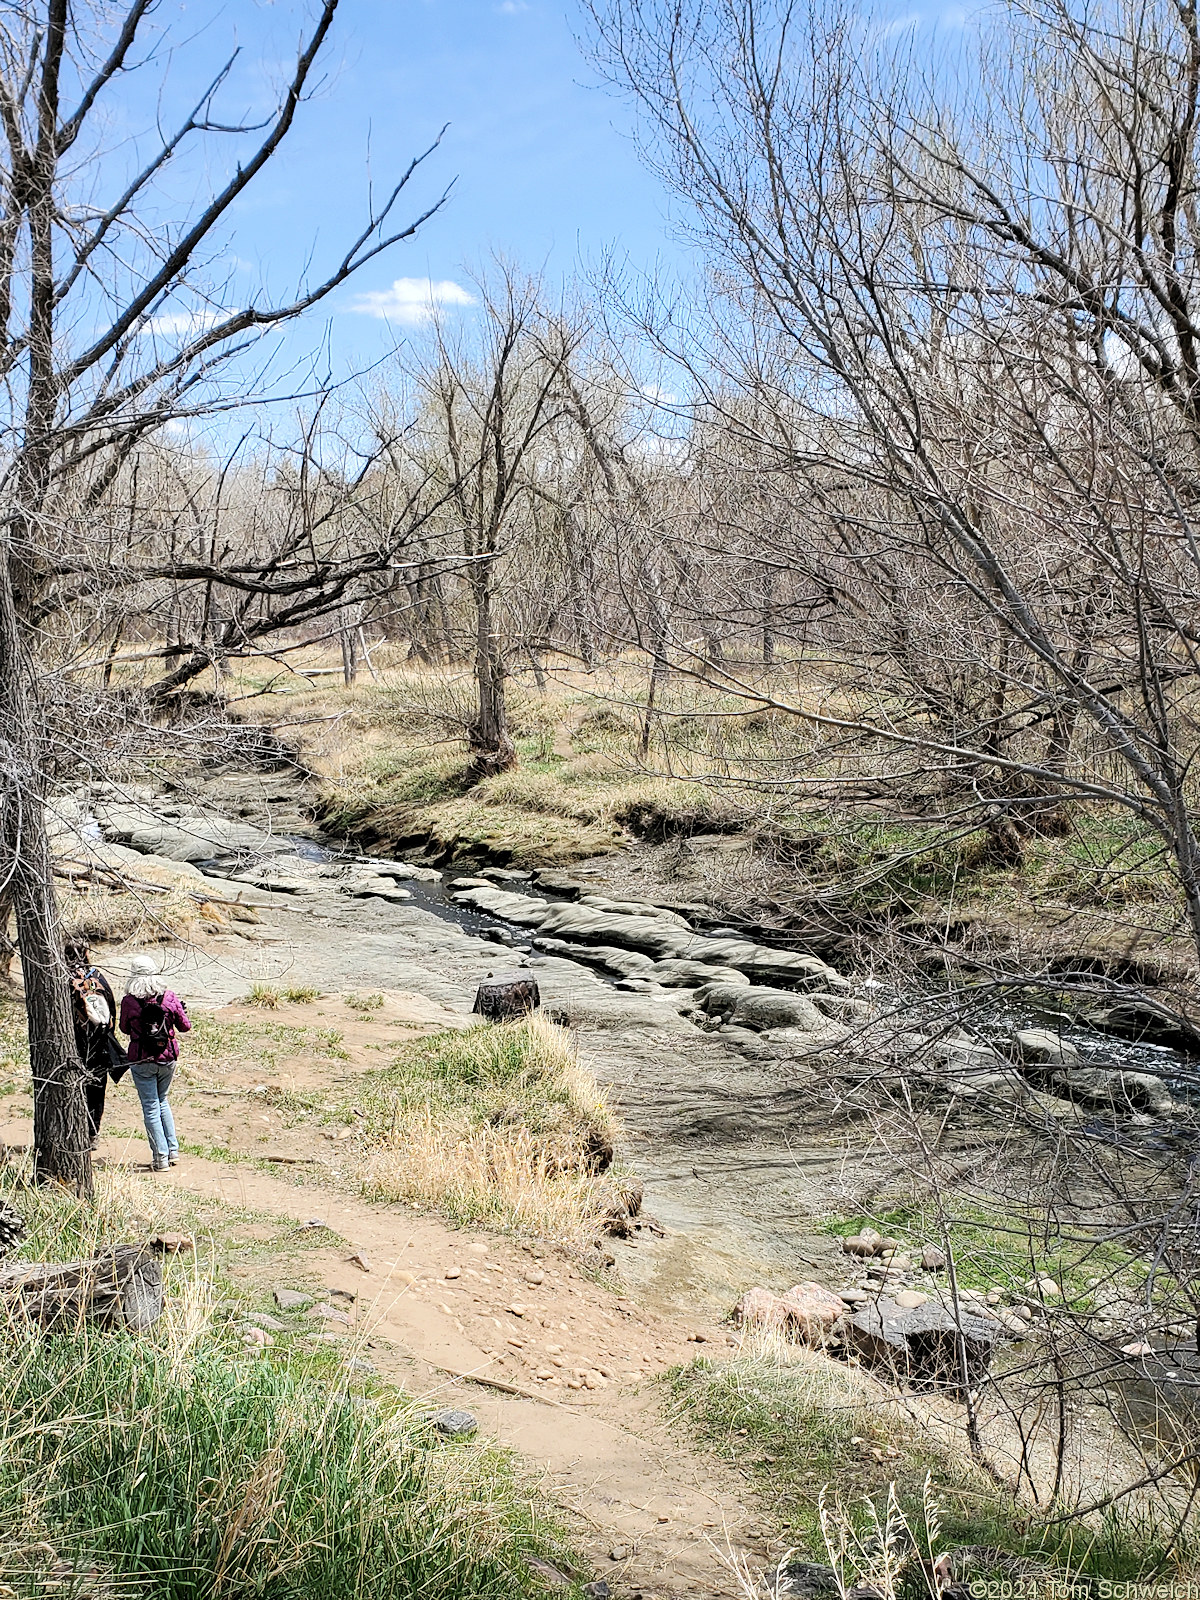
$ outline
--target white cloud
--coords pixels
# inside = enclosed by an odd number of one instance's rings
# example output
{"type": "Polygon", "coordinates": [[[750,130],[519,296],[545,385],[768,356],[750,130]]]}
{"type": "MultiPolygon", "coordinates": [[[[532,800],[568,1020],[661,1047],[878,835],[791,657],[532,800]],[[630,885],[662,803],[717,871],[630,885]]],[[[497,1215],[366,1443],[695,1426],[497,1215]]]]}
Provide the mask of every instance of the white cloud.
{"type": "Polygon", "coordinates": [[[501,0],[500,4],[495,8],[500,14],[509,15],[517,15],[530,9],[525,0],[501,0]]]}
{"type": "Polygon", "coordinates": [[[678,404],[678,396],[674,393],[664,389],[654,383],[642,387],[641,392],[644,397],[654,403],[668,406],[678,404]]]}
{"type": "Polygon", "coordinates": [[[461,286],[451,280],[434,281],[428,278],[398,278],[388,290],[366,292],[350,306],[353,311],[400,323],[406,326],[420,326],[430,322],[445,307],[467,307],[475,304],[475,298],[461,286]]]}
{"type": "Polygon", "coordinates": [[[211,327],[228,316],[233,315],[233,311],[197,310],[165,313],[152,317],[147,325],[149,331],[156,334],[173,335],[194,335],[211,327]]]}

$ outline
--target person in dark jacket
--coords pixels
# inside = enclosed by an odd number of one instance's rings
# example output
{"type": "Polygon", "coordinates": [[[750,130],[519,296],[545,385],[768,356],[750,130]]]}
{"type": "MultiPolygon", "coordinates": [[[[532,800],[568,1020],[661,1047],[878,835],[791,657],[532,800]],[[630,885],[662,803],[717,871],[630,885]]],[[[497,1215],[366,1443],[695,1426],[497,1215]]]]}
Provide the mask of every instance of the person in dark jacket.
{"type": "Polygon", "coordinates": [[[113,992],[106,978],[92,963],[89,944],[84,936],[76,935],[65,941],[64,954],[69,972],[74,1030],[77,1053],[88,1074],[84,1084],[91,1150],[96,1150],[104,1108],[109,1071],[121,1062],[124,1053],[116,1039],[117,1008],[113,992]]]}
{"type": "Polygon", "coordinates": [[[139,1097],[152,1154],[151,1171],[161,1172],[178,1163],[179,1151],[174,1122],[168,1096],[179,1054],[177,1032],[189,1032],[191,1024],[183,1001],[162,983],[152,957],[134,957],[120,1010],[120,1027],[128,1036],[130,1069],[139,1097]]]}

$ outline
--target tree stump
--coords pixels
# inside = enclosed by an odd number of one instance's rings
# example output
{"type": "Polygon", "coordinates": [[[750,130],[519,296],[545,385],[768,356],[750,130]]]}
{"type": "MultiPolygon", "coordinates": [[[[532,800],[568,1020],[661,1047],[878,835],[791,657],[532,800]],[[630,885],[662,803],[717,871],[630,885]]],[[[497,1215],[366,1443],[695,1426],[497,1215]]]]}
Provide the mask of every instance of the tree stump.
{"type": "Polygon", "coordinates": [[[0,1306],[20,1311],[45,1327],[79,1326],[86,1321],[105,1327],[123,1327],[139,1332],[157,1323],[163,1312],[162,1266],[159,1254],[146,1245],[118,1245],[87,1260],[67,1263],[17,1263],[0,1268],[0,1306]]]}
{"type": "Polygon", "coordinates": [[[490,1022],[501,1022],[522,1017],[540,1006],[540,993],[536,979],[524,971],[496,975],[485,980],[479,985],[472,1011],[490,1022]]]}

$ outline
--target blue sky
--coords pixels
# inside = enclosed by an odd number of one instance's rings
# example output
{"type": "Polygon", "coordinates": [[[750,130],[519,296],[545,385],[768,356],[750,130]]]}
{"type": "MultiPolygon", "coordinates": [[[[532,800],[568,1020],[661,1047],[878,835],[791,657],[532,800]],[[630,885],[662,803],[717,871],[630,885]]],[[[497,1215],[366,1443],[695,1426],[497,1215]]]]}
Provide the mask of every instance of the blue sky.
{"type": "MultiPolygon", "coordinates": [[[[575,40],[581,19],[560,0],[341,0],[320,93],[303,108],[289,140],[240,205],[227,236],[232,295],[264,278],[278,291],[291,287],[311,260],[315,270],[331,260],[365,215],[369,182],[382,189],[449,123],[443,142],[413,183],[408,209],[414,215],[455,179],[447,204],[412,241],[396,246],[313,316],[302,339],[288,343],[320,342],[327,322],[335,363],[374,360],[419,320],[426,279],[452,304],[468,270],[495,252],[557,280],[612,249],[640,270],[680,260],[666,220],[667,196],[641,165],[628,138],[628,108],[599,87],[575,40]],[[392,307],[392,329],[376,314],[392,307]]],[[[230,115],[248,106],[262,113],[281,82],[301,24],[313,11],[300,0],[230,0],[215,8],[205,0],[167,0],[158,22],[179,40],[195,27],[199,32],[171,63],[169,105],[180,104],[236,39],[243,54],[218,104],[230,115]]],[[[137,90],[143,98],[153,88],[151,68],[137,90]]],[[[195,166],[185,171],[188,186],[201,180],[195,166]]]]}

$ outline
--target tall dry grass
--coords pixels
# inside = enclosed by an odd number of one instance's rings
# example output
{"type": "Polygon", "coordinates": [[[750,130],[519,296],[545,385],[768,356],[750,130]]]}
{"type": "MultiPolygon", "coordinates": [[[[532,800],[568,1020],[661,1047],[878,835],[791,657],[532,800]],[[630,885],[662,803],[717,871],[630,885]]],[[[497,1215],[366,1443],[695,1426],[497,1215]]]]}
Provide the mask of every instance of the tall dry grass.
{"type": "Polygon", "coordinates": [[[538,1236],[566,1244],[578,1244],[593,1235],[609,1198],[609,1186],[596,1172],[610,1158],[616,1127],[614,1116],[597,1084],[580,1061],[572,1034],[538,1014],[517,1022],[448,1032],[414,1043],[358,1090],[365,1135],[356,1175],[363,1191],[370,1196],[432,1207],[458,1221],[538,1236]]]}

